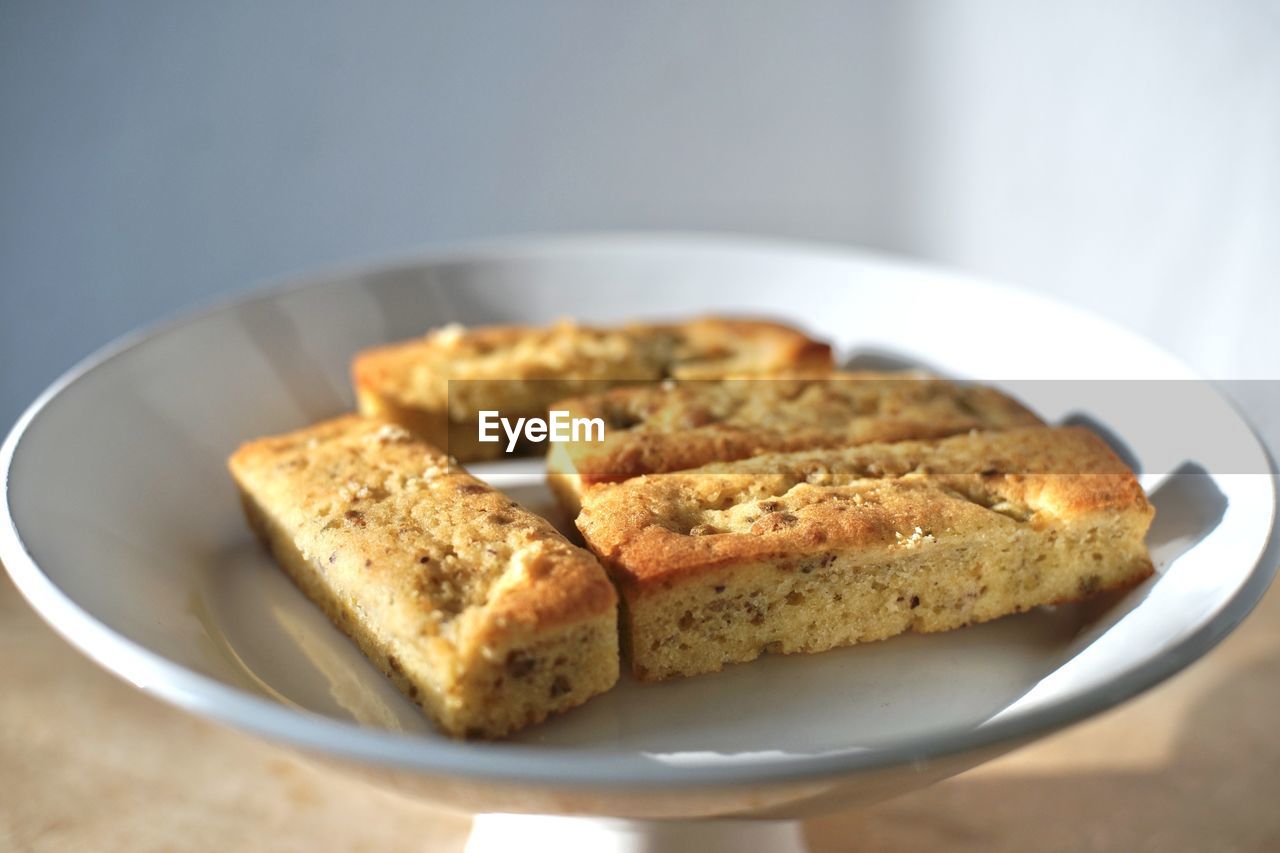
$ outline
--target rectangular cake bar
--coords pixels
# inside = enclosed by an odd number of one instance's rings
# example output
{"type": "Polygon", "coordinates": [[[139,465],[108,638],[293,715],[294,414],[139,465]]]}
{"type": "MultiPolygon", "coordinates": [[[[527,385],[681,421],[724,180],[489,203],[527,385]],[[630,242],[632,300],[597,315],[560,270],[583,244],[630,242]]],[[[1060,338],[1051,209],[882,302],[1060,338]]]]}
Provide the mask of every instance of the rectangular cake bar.
{"type": "Polygon", "coordinates": [[[631,324],[614,327],[586,327],[567,321],[545,327],[518,326],[467,328],[452,324],[421,338],[371,349],[356,355],[351,371],[360,412],[397,423],[443,448],[462,461],[498,458],[503,452],[503,444],[478,442],[478,413],[483,410],[499,411],[505,418],[543,417],[556,400],[628,383],[656,381],[669,377],[707,378],[736,373],[830,370],[831,348],[793,328],[775,322],[707,317],[680,323],[631,324]]]}
{"type": "Polygon", "coordinates": [[[768,453],[940,437],[977,430],[992,430],[1041,425],[1039,418],[1016,401],[994,389],[975,385],[963,385],[914,373],[834,373],[818,378],[737,378],[715,381],[659,383],[616,389],[563,401],[554,406],[572,417],[597,418],[604,422],[604,440],[554,443],[548,453],[548,483],[570,517],[577,514],[583,489],[640,475],[681,470],[768,453]]]}
{"type": "Polygon", "coordinates": [[[1154,513],[1134,475],[1098,437],[1085,429],[1037,427],[918,441],[762,456],[675,473],[649,475],[586,491],[577,525],[616,583],[622,598],[623,652],[637,678],[655,680],[705,673],[767,653],[817,652],[839,646],[887,638],[906,631],[943,631],[1048,604],[1076,601],[1099,592],[1134,586],[1153,572],[1143,539],[1154,513]]]}
{"type": "Polygon", "coordinates": [[[287,573],[406,695],[413,699],[444,732],[457,737],[499,737],[578,704],[612,686],[619,675],[615,592],[594,556],[566,541],[550,524],[450,462],[439,450],[391,424],[349,415],[285,435],[249,442],[229,462],[251,525],[287,573]]]}

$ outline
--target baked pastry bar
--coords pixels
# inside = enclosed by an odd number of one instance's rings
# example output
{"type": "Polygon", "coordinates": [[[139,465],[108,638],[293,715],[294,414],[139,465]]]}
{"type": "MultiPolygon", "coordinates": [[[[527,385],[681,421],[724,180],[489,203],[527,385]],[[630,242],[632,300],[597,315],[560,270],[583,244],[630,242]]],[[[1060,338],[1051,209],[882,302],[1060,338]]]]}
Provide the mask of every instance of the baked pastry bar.
{"type": "Polygon", "coordinates": [[[759,457],[676,473],[646,476],[586,491],[578,526],[617,584],[621,597],[624,654],[637,678],[653,680],[704,673],[769,652],[815,652],[903,633],[947,630],[1044,605],[1074,601],[1102,591],[1130,587],[1153,572],[1143,539],[1154,513],[1135,477],[1100,439],[1085,429],[1044,427],[958,436],[931,442],[907,442],[759,457]]]}
{"type": "Polygon", "coordinates": [[[394,421],[440,446],[462,461],[497,458],[504,452],[504,444],[478,442],[478,411],[495,409],[508,418],[544,416],[551,404],[563,398],[624,383],[660,380],[667,377],[708,378],[734,373],[827,370],[831,367],[830,347],[782,324],[756,320],[703,318],[682,323],[636,324],[607,328],[580,326],[567,321],[546,327],[487,327],[468,329],[453,324],[414,340],[367,350],[355,356],[352,369],[356,396],[361,413],[394,421]]]}
{"type": "Polygon", "coordinates": [[[1039,418],[1016,401],[990,387],[958,384],[916,373],[839,373],[817,378],[750,378],[654,384],[615,389],[554,404],[572,417],[599,418],[605,425],[603,441],[564,442],[551,445],[547,457],[549,485],[570,517],[576,515],[584,488],[646,474],[687,469],[718,461],[729,461],[767,453],[913,439],[938,438],[973,430],[992,430],[1041,425],[1039,418]]]}
{"type": "Polygon", "coordinates": [[[498,737],[580,703],[613,685],[619,675],[615,592],[595,558],[567,542],[550,524],[470,475],[438,451],[399,427],[350,415],[285,435],[248,442],[230,458],[229,467],[240,489],[251,526],[295,582],[368,657],[444,731],[453,736],[498,737]]]}

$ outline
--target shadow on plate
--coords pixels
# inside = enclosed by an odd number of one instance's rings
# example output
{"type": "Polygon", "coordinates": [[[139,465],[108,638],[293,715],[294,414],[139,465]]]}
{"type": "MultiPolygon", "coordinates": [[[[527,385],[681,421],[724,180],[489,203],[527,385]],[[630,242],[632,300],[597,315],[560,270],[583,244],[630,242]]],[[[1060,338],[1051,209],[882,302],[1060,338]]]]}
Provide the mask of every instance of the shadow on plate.
{"type": "Polygon", "coordinates": [[[921,371],[944,378],[947,374],[942,370],[901,353],[882,348],[861,348],[851,353],[839,367],[843,370],[857,372],[884,372],[921,371]]]}
{"type": "Polygon", "coordinates": [[[1078,426],[1087,428],[1101,438],[1120,459],[1136,474],[1141,475],[1142,469],[1140,461],[1129,445],[1116,433],[1109,427],[1087,413],[1079,412],[1074,412],[1065,417],[1061,422],[1063,426],[1078,426]]]}
{"type": "Polygon", "coordinates": [[[1149,497],[1157,512],[1147,538],[1152,558],[1158,570],[1166,567],[1198,544],[1221,523],[1229,503],[1208,471],[1195,462],[1185,462],[1160,484],[1149,497]]]}

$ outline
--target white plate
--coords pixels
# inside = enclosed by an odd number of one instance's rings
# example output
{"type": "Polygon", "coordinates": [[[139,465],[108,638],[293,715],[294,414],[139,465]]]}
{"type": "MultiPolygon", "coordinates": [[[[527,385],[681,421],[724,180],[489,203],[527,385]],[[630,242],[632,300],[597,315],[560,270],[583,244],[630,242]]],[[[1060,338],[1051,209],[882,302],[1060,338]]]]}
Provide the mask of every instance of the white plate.
{"type": "MultiPolygon", "coordinates": [[[[1123,700],[1187,665],[1238,623],[1262,593],[1276,566],[1275,485],[1266,451],[1227,403],[1164,352],[1112,324],[1026,293],[865,253],[727,238],[613,237],[508,243],[307,281],[199,314],[116,343],[57,381],[24,415],[3,447],[6,519],[0,519],[0,556],[25,596],[60,633],[102,665],[162,699],[273,740],[364,766],[368,772],[474,809],[647,815],[790,814],[853,799],[870,799],[930,781],[1123,700]],[[444,323],[547,322],[568,314],[592,322],[705,312],[779,315],[836,341],[845,357],[889,354],[959,376],[1010,382],[1051,420],[1081,412],[1121,437],[1141,465],[1159,514],[1152,536],[1158,576],[1120,600],[1036,612],[944,635],[914,636],[808,657],[770,657],[708,677],[647,687],[628,681],[584,707],[502,744],[466,744],[443,739],[271,565],[249,536],[223,461],[246,438],[294,428],[351,407],[346,365],[356,350],[444,323]],[[1120,377],[1181,381],[1181,395],[1133,406],[1135,384],[1043,382],[1120,377]],[[1175,401],[1196,395],[1197,429],[1182,431],[1175,401]],[[1214,473],[1170,477],[1190,464],[1214,473]]],[[[535,508],[550,508],[536,461],[477,468],[535,508]]]]}

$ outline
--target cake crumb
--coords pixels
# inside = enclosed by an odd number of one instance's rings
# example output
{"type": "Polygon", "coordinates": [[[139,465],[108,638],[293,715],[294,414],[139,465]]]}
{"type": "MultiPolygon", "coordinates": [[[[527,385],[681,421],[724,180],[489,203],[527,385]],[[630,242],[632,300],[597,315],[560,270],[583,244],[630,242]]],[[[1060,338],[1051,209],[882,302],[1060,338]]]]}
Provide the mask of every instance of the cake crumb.
{"type": "Polygon", "coordinates": [[[831,483],[832,477],[831,472],[825,466],[817,465],[812,468],[807,474],[805,479],[808,484],[820,485],[831,483]]]}
{"type": "Polygon", "coordinates": [[[405,428],[392,424],[384,424],[377,431],[366,436],[364,440],[369,443],[380,445],[405,442],[411,440],[411,435],[405,428]]]}
{"type": "Polygon", "coordinates": [[[344,502],[353,502],[357,500],[367,499],[371,493],[367,485],[358,482],[354,480],[349,480],[338,490],[339,498],[344,502]]]}
{"type": "Polygon", "coordinates": [[[909,537],[904,536],[901,532],[895,532],[895,537],[898,545],[909,549],[917,547],[922,544],[931,543],[936,541],[932,533],[925,533],[920,526],[916,526],[909,537]]]}
{"type": "Polygon", "coordinates": [[[459,323],[454,322],[446,325],[436,331],[433,336],[437,342],[449,347],[455,347],[460,343],[466,332],[466,327],[459,323]]]}

